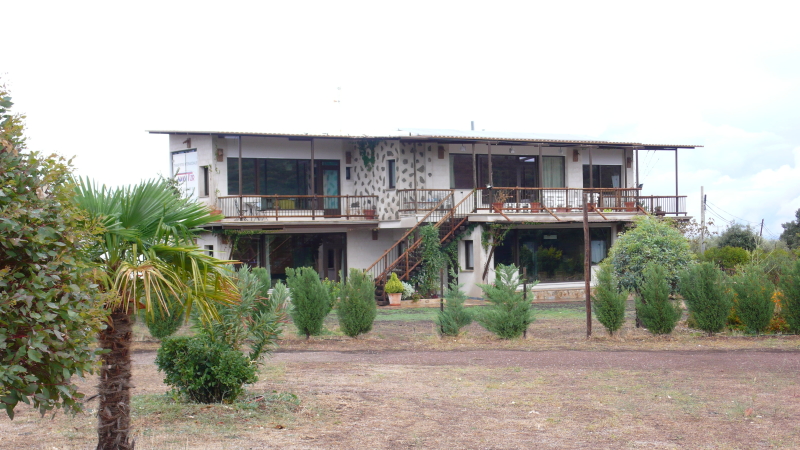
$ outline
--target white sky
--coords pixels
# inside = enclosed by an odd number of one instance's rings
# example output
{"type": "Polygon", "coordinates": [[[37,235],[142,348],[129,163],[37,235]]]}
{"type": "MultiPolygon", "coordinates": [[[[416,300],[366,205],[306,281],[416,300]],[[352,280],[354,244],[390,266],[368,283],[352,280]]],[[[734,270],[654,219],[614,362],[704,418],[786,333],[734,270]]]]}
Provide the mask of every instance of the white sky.
{"type": "MultiPolygon", "coordinates": [[[[797,1],[585,2],[432,2],[276,2],[31,2],[0,0],[3,46],[0,56],[0,72],[11,88],[16,111],[27,113],[29,148],[76,157],[77,172],[110,185],[133,183],[168,171],[167,137],[146,135],[146,128],[237,131],[382,133],[399,128],[469,129],[470,120],[485,131],[578,134],[600,139],[663,144],[701,144],[705,148],[680,151],[680,194],[689,196],[690,214],[699,217],[699,188],[703,184],[711,206],[725,219],[740,218],[739,223],[766,221],[765,236],[776,237],[800,205],[800,5],[797,1]]],[[[673,153],[642,154],[641,176],[647,195],[674,195],[673,153]]]]}

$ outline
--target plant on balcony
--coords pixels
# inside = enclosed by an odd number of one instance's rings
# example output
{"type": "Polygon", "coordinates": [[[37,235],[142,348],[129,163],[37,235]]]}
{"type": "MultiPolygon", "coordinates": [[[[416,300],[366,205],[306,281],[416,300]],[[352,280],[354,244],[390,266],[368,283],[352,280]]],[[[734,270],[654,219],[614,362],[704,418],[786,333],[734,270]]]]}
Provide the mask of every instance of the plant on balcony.
{"type": "Polygon", "coordinates": [[[367,171],[371,171],[374,166],[376,160],[375,149],[380,143],[380,139],[361,139],[356,142],[356,147],[357,147],[364,166],[367,171]]]}

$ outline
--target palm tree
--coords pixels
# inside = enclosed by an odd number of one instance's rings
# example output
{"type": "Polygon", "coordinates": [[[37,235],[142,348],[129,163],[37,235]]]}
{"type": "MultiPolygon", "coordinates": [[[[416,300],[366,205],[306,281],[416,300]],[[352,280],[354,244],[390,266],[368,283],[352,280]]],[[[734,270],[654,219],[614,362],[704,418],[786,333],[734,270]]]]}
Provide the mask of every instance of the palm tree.
{"type": "Polygon", "coordinates": [[[187,315],[194,304],[203,315],[214,314],[214,301],[233,302],[236,298],[236,287],[229,279],[226,265],[231,261],[221,261],[208,255],[196,246],[193,239],[201,226],[220,218],[210,214],[208,208],[178,195],[167,180],[149,180],[139,185],[115,189],[101,188],[86,180],[77,180],[75,200],[102,229],[100,243],[90,250],[98,268],[98,283],[106,295],[104,307],[109,313],[108,325],[99,335],[100,346],[107,351],[103,356],[98,389],[98,449],[133,449],[135,444],[130,438],[130,392],[131,366],[129,349],[132,338],[132,316],[137,309],[144,309],[149,313],[166,306],[167,298],[182,299],[187,315]]]}

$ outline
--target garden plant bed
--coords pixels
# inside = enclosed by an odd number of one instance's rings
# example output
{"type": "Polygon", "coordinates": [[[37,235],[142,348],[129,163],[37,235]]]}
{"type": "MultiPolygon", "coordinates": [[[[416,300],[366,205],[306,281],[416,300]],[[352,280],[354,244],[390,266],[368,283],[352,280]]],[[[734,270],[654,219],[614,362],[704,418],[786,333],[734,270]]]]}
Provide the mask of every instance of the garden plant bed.
{"type": "MultiPolygon", "coordinates": [[[[381,310],[372,332],[355,340],[338,334],[335,316],[327,319],[328,334],[308,340],[295,336],[290,325],[277,351],[266,361],[257,384],[248,388],[248,399],[228,406],[173,403],[153,363],[157,347],[138,326],[134,357],[134,422],[138,449],[350,448],[796,448],[800,431],[800,387],[796,380],[800,370],[800,336],[748,336],[724,334],[710,338],[681,324],[671,337],[653,337],[643,330],[633,328],[630,316],[620,336],[609,337],[596,321],[592,339],[585,340],[585,313],[580,304],[537,305],[538,317],[524,340],[499,341],[475,323],[459,338],[440,339],[435,333],[432,308],[381,310]]],[[[0,449],[94,449],[97,400],[91,400],[84,415],[44,417],[22,404],[14,421],[0,419],[0,449]]],[[[96,378],[78,382],[88,395],[93,395],[96,378]]]]}

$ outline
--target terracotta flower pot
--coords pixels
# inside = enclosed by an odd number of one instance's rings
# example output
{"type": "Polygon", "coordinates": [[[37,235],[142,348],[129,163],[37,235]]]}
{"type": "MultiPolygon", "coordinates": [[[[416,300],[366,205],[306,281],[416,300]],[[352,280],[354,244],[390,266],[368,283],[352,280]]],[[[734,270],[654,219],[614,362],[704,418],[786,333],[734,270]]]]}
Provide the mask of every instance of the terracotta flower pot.
{"type": "Polygon", "coordinates": [[[502,212],[503,208],[503,203],[492,203],[492,208],[494,211],[494,212],[498,213],[502,212]]]}
{"type": "Polygon", "coordinates": [[[371,220],[375,219],[375,216],[376,210],[372,209],[367,209],[363,210],[363,212],[366,220],[371,220]]]}
{"type": "Polygon", "coordinates": [[[399,306],[401,305],[401,301],[402,293],[387,293],[387,295],[389,299],[389,305],[392,306],[399,306]]]}
{"type": "Polygon", "coordinates": [[[625,202],[625,211],[628,212],[633,212],[636,210],[635,203],[636,202],[625,202]]]}
{"type": "Polygon", "coordinates": [[[542,208],[542,206],[540,202],[531,202],[530,205],[531,212],[536,213],[537,213],[541,212],[542,208]]]}

